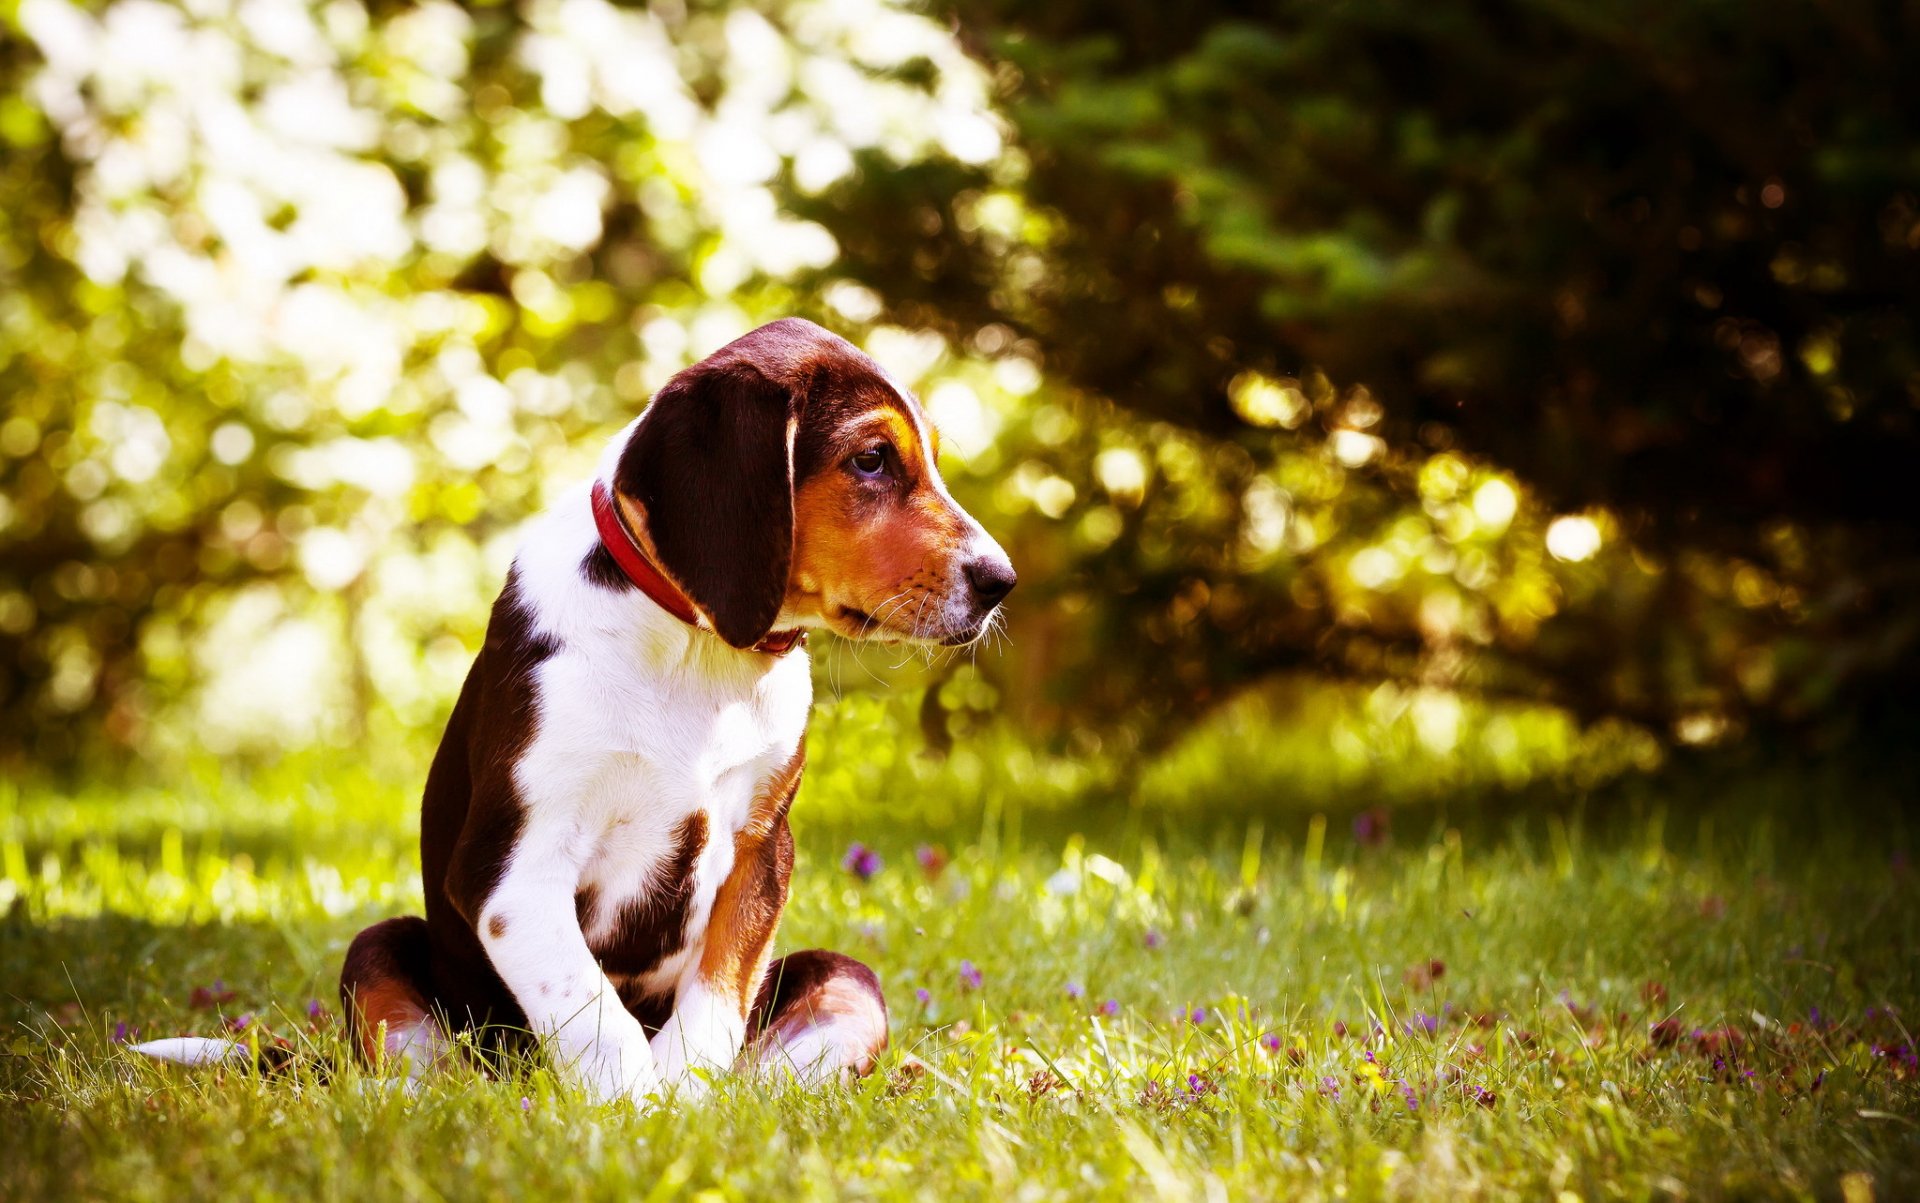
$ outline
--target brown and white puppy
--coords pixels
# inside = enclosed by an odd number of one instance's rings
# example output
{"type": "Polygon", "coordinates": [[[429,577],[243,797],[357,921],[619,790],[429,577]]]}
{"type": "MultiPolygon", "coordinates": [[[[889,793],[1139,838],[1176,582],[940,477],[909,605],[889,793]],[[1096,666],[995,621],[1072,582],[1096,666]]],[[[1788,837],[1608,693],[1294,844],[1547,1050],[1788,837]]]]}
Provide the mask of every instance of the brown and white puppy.
{"type": "Polygon", "coordinates": [[[454,1031],[526,1031],[545,1043],[560,1070],[603,1099],[699,1090],[707,1073],[745,1065],[786,1067],[808,1082],[870,1069],[887,1042],[887,1012],[876,975],[854,959],[820,950],[770,957],[794,858],[787,816],[801,778],[811,682],[801,631],[820,628],[851,637],[956,645],[981,637],[1016,578],[1004,551],[948,495],[937,469],[935,434],[917,402],[853,345],[805,321],[787,319],[756,330],[674,377],[608,448],[596,479],[572,490],[528,528],[427,779],[420,835],[427,916],[391,919],[361,932],[347,953],[340,986],[356,1051],[371,1064],[401,1058],[412,1074],[447,1055],[454,1031]]]}

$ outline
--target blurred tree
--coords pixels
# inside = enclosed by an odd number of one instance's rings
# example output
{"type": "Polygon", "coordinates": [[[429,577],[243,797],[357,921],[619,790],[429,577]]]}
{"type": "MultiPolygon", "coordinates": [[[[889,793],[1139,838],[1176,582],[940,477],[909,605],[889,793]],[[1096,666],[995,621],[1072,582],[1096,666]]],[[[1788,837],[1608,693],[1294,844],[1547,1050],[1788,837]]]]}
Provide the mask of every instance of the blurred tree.
{"type": "MultiPolygon", "coordinates": [[[[1099,631],[1054,671],[1081,696],[1134,696],[1147,679],[1182,681],[1169,714],[1223,682],[1277,663],[1422,674],[1547,697],[1586,715],[1626,714],[1683,737],[1907,704],[1920,672],[1920,554],[1908,493],[1920,442],[1920,9],[1896,4],[1555,3],[1515,0],[1455,5],[947,0],[939,6],[994,75],[1021,169],[861,172],[800,211],[834,230],[848,271],[887,299],[895,320],[967,334],[997,324],[1036,344],[1056,382],[1207,438],[1226,510],[1203,522],[1179,505],[1155,516],[1155,474],[1135,518],[1097,553],[1054,560],[1058,596],[1085,596],[1099,631]],[[1284,562],[1252,566],[1225,553],[1249,522],[1251,468],[1313,453],[1385,491],[1367,519],[1342,499],[1329,553],[1294,538],[1284,562]],[[1470,462],[1510,469],[1524,483],[1517,555],[1552,569],[1530,586],[1462,547],[1453,478],[1470,462]],[[1464,641],[1496,654],[1461,660],[1462,621],[1498,574],[1520,593],[1464,641]],[[1360,559],[1402,515],[1406,555],[1360,559]],[[1299,585],[1345,561],[1345,580],[1299,585]],[[1128,654],[1143,636],[1166,654],[1128,654]]],[[[1505,522],[1516,512],[1496,490],[1465,510],[1505,522]]],[[[1281,484],[1251,499],[1300,507],[1302,495],[1281,484]]],[[[1085,487],[1094,459],[1054,466],[1085,487]]]]}
{"type": "Polygon", "coordinates": [[[783,163],[819,187],[851,170],[854,149],[909,163],[946,144],[977,160],[999,151],[980,73],[937,25],[881,3],[795,4],[767,16],[722,6],[633,11],[595,0],[537,0],[514,6],[246,0],[189,4],[24,0],[0,5],[0,652],[0,760],[62,764],[105,747],[234,746],[354,736],[371,715],[427,727],[443,713],[497,585],[512,526],[539,508],[547,489],[588,472],[601,444],[676,369],[761,321],[793,311],[847,324],[799,275],[834,259],[827,231],[781,211],[767,182],[783,163]]]}

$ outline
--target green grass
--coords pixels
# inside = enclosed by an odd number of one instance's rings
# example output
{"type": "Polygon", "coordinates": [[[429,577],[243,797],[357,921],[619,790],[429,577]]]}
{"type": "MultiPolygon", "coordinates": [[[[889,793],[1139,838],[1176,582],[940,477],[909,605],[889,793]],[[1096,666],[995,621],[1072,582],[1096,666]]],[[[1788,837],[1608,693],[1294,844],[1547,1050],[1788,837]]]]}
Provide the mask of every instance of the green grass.
{"type": "Polygon", "coordinates": [[[894,1047],[878,1074],[853,1088],[806,1096],[730,1081],[706,1104],[649,1111],[589,1105],[535,1066],[497,1080],[459,1073],[410,1098],[346,1070],[329,1079],[169,1071],[137,1061],[111,1039],[122,1022],[147,1036],[213,1032],[236,1014],[322,1058],[337,1056],[332,987],[344,944],[362,924],[419,907],[412,829],[417,763],[341,754],[157,786],[59,791],[0,784],[0,963],[4,963],[1,1198],[212,1198],[921,1197],[943,1199],[1642,1197],[1911,1197],[1920,1190],[1920,1083],[1899,1053],[1920,1005],[1920,887],[1893,854],[1912,834],[1874,798],[1812,773],[1626,781],[1586,802],[1540,786],[1522,804],[1487,793],[1396,814],[1385,844],[1357,844],[1347,814],[1321,819],[1269,780],[1231,814],[1232,763],[1188,812],[1140,808],[1096,774],[1023,756],[1001,743],[934,766],[863,726],[880,720],[854,706],[821,725],[795,821],[802,851],[781,947],[833,946],[875,965],[893,1003],[894,1047]],[[838,864],[850,838],[876,846],[886,866],[863,884],[838,864]],[[937,878],[915,863],[922,841],[952,852],[937,878]],[[219,978],[233,997],[196,1009],[191,995],[219,978]],[[961,960],[979,967],[981,987],[962,988],[961,960]]]}

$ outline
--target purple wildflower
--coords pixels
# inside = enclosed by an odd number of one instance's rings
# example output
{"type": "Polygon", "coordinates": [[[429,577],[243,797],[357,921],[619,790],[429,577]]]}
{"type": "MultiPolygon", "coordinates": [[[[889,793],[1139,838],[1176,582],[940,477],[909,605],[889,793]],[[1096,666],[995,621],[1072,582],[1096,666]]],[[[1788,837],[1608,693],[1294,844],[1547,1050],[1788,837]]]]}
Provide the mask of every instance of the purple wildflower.
{"type": "Polygon", "coordinates": [[[1203,1095],[1211,1091],[1213,1083],[1198,1073],[1190,1073],[1187,1082],[1188,1091],[1191,1095],[1198,1096],[1203,1095]]]}
{"type": "Polygon", "coordinates": [[[1110,998],[1103,1003],[1100,1009],[1103,1014],[1110,1017],[1115,1016],[1120,1012],[1120,1005],[1117,999],[1110,998]]]}
{"type": "Polygon", "coordinates": [[[1429,1036],[1435,1035],[1438,1027],[1438,1021],[1436,1017],[1422,1012],[1416,1012],[1412,1022],[1407,1027],[1408,1034],[1412,1034],[1417,1031],[1429,1036]]]}
{"type": "Polygon", "coordinates": [[[963,987],[970,990],[980,988],[983,982],[983,977],[979,969],[969,960],[964,960],[960,963],[959,976],[963,987]]]}
{"type": "Polygon", "coordinates": [[[1208,1017],[1208,1013],[1206,1008],[1197,1006],[1192,1009],[1188,1016],[1189,1022],[1197,1026],[1206,1024],[1208,1017]]]}
{"type": "Polygon", "coordinates": [[[881,857],[863,843],[856,841],[850,845],[842,861],[843,868],[864,882],[871,879],[882,867],[881,857]]]}
{"type": "Polygon", "coordinates": [[[1165,939],[1157,929],[1148,929],[1143,935],[1143,945],[1148,949],[1157,949],[1161,947],[1165,939]]]}
{"type": "Polygon", "coordinates": [[[937,878],[948,864],[948,856],[944,848],[935,845],[921,844],[916,847],[915,858],[920,867],[929,879],[937,878]]]}
{"type": "Polygon", "coordinates": [[[525,1113],[530,1113],[533,1108],[533,1100],[528,1096],[522,1096],[520,1103],[521,1110],[525,1113]]]}
{"type": "Polygon", "coordinates": [[[930,991],[923,987],[916,989],[914,993],[916,1000],[923,1008],[930,1005],[932,997],[930,991]]]}
{"type": "Polygon", "coordinates": [[[245,1012],[229,1020],[228,1027],[235,1032],[245,1031],[253,1022],[255,1017],[253,1012],[245,1012]]]}
{"type": "Polygon", "coordinates": [[[1337,1077],[1329,1075],[1320,1079],[1319,1088],[1320,1092],[1337,1101],[1341,1096],[1340,1084],[1337,1077]]]}
{"type": "Polygon", "coordinates": [[[324,1010],[322,1003],[316,998],[310,1000],[307,1007],[307,1013],[310,1019],[316,1021],[322,1017],[324,1010]]]}
{"type": "Polygon", "coordinates": [[[222,979],[215,979],[211,986],[195,986],[190,994],[189,1005],[196,1009],[212,1009],[232,1000],[236,993],[228,989],[222,979]]]}
{"type": "Polygon", "coordinates": [[[1372,807],[1355,816],[1352,823],[1353,834],[1357,842],[1366,847],[1376,847],[1385,842],[1390,830],[1390,819],[1387,811],[1381,807],[1372,807]]]}
{"type": "Polygon", "coordinates": [[[1084,994],[1084,988],[1076,981],[1068,981],[1065,985],[1065,994],[1069,999],[1076,1000],[1083,998],[1084,994]]]}
{"type": "Polygon", "coordinates": [[[1270,1053],[1276,1053],[1282,1048],[1283,1040],[1278,1032],[1267,1032],[1261,1037],[1260,1043],[1263,1048],[1270,1053]]]}
{"type": "Polygon", "coordinates": [[[123,1021],[116,1024],[112,1040],[117,1044],[123,1044],[128,1041],[130,1030],[127,1024],[123,1021]]]}

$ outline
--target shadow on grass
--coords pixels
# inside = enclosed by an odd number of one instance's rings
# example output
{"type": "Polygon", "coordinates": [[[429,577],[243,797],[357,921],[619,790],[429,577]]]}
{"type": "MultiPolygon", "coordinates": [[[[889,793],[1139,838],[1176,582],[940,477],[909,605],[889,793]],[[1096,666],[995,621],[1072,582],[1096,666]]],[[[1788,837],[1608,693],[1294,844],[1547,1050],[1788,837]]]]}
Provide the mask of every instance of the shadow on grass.
{"type": "Polygon", "coordinates": [[[1253,799],[1221,778],[1196,783],[1190,793],[1168,804],[1148,808],[1127,797],[1077,799],[1065,806],[980,805],[938,828],[808,811],[804,791],[793,815],[797,839],[820,854],[853,840],[893,847],[920,841],[1043,854],[1074,842],[1128,863],[1149,843],[1162,852],[1240,857],[1255,837],[1263,848],[1296,851],[1317,837],[1327,863],[1337,864],[1381,850],[1425,848],[1445,842],[1453,831],[1466,846],[1485,854],[1512,850],[1533,857],[1555,857],[1563,844],[1598,852],[1656,847],[1678,858],[1723,859],[1733,853],[1790,870],[1796,865],[1852,864],[1897,869],[1916,860],[1916,789],[1903,758],[1861,755],[1805,759],[1736,752],[1676,757],[1658,772],[1628,774],[1591,790],[1542,779],[1514,788],[1483,786],[1460,794],[1407,801],[1360,789],[1313,797],[1277,793],[1253,799]]]}

